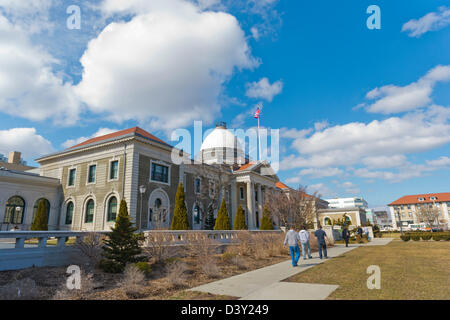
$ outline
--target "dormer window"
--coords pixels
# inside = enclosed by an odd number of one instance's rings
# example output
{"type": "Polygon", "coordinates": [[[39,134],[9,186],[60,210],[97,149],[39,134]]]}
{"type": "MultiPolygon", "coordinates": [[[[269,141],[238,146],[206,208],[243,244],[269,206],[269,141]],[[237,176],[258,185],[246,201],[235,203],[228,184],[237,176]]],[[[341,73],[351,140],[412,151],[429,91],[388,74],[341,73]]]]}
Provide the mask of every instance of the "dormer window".
{"type": "Polygon", "coordinates": [[[422,197],[419,197],[418,200],[420,201],[424,201],[426,199],[422,197]]]}
{"type": "Polygon", "coordinates": [[[438,199],[434,196],[433,196],[429,198],[431,199],[429,200],[433,200],[431,201],[436,200],[438,199]]]}

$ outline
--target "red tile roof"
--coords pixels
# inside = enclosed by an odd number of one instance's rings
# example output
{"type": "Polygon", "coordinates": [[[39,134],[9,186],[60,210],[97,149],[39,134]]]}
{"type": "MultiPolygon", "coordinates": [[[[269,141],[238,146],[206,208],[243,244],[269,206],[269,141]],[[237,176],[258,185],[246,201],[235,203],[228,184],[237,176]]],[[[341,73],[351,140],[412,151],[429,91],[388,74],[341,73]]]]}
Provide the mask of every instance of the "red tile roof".
{"type": "Polygon", "coordinates": [[[247,169],[255,164],[255,162],[250,162],[248,163],[243,165],[237,170],[235,171],[243,171],[247,169]]]}
{"type": "Polygon", "coordinates": [[[450,193],[435,193],[433,194],[427,194],[407,195],[402,197],[387,205],[390,205],[388,206],[397,205],[413,204],[422,203],[445,202],[450,202],[450,193]],[[430,200],[430,197],[434,197],[432,196],[436,197],[436,200],[430,200]],[[424,201],[419,201],[420,197],[424,198],[424,201]]]}
{"type": "Polygon", "coordinates": [[[280,182],[276,182],[276,187],[280,189],[288,189],[289,187],[283,183],[279,181],[280,182]]]}
{"type": "Polygon", "coordinates": [[[153,135],[142,129],[138,127],[134,127],[132,128],[126,129],[115,132],[101,136],[92,138],[85,141],[81,143],[71,147],[69,149],[85,146],[107,140],[117,138],[119,138],[126,135],[133,134],[137,136],[139,136],[158,142],[165,145],[170,146],[170,145],[153,135]]]}

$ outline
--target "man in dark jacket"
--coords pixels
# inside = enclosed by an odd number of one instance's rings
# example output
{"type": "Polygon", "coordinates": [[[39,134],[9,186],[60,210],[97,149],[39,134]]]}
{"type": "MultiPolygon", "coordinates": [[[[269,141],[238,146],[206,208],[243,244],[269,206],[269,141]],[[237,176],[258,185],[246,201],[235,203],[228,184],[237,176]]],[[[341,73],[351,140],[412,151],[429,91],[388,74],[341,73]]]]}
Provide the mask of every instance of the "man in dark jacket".
{"type": "Polygon", "coordinates": [[[327,255],[326,240],[324,239],[328,239],[328,238],[325,231],[322,230],[322,226],[320,224],[318,227],[318,231],[317,229],[314,234],[317,239],[318,243],[319,256],[321,260],[322,258],[322,251],[325,258],[326,259],[328,258],[327,255]]]}
{"type": "Polygon", "coordinates": [[[350,235],[350,233],[347,227],[346,226],[342,232],[342,236],[345,242],[346,246],[347,248],[348,246],[350,235]]]}
{"type": "Polygon", "coordinates": [[[362,230],[361,226],[358,226],[357,230],[356,234],[357,232],[357,238],[358,242],[362,243],[363,228],[362,230]]]}

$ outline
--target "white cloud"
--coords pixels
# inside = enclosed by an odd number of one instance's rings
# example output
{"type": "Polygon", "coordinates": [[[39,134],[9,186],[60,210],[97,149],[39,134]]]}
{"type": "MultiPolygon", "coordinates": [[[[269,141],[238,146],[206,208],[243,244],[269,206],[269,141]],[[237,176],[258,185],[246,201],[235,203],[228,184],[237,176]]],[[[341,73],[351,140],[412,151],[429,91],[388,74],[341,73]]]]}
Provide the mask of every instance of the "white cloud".
{"type": "Polygon", "coordinates": [[[366,157],[362,159],[362,163],[366,165],[369,168],[389,168],[398,167],[405,164],[406,162],[406,158],[405,156],[400,154],[401,155],[381,156],[376,156],[366,157]]]}
{"type": "Polygon", "coordinates": [[[375,120],[369,123],[356,122],[329,127],[321,131],[316,131],[311,134],[307,131],[281,129],[281,138],[294,139],[291,147],[298,152],[282,159],[280,167],[283,171],[302,167],[303,174],[313,173],[315,177],[326,177],[333,173],[339,174],[340,167],[346,167],[350,169],[358,164],[366,167],[352,170],[356,176],[367,178],[380,178],[392,181],[398,181],[421,175],[436,170],[429,167],[437,168],[439,162],[443,165],[449,160],[445,157],[426,164],[413,164],[407,161],[406,155],[427,151],[444,145],[450,142],[450,107],[432,106],[425,110],[409,113],[401,117],[392,117],[381,121],[375,120]],[[380,168],[395,168],[398,172],[386,171],[372,171],[380,168]],[[334,172],[329,168],[335,168],[334,172]]]}
{"type": "Polygon", "coordinates": [[[54,151],[51,142],[46,139],[40,135],[37,134],[35,128],[14,128],[12,129],[4,130],[0,130],[0,153],[8,156],[9,152],[13,151],[17,151],[21,152],[24,159],[31,160],[42,155],[50,153],[54,151]]]}
{"type": "Polygon", "coordinates": [[[264,77],[257,82],[246,83],[247,90],[246,91],[246,96],[257,99],[259,98],[264,99],[271,102],[275,96],[281,93],[283,86],[282,80],[275,81],[272,85],[269,81],[268,78],[264,77]]]}
{"type": "Polygon", "coordinates": [[[327,120],[325,120],[318,122],[314,123],[314,129],[317,131],[322,131],[320,130],[324,129],[329,126],[329,124],[327,120]]]}
{"type": "Polygon", "coordinates": [[[450,166],[450,158],[445,156],[443,156],[438,159],[432,160],[430,160],[426,161],[427,164],[433,167],[438,167],[436,168],[450,166]]]}
{"type": "Polygon", "coordinates": [[[260,37],[261,36],[257,27],[253,26],[255,27],[253,27],[250,29],[252,36],[255,40],[258,40],[260,37]]]}
{"type": "Polygon", "coordinates": [[[348,181],[339,185],[340,187],[344,189],[344,191],[346,194],[350,194],[355,195],[360,193],[360,190],[356,185],[349,181],[348,181]]]}
{"type": "Polygon", "coordinates": [[[49,12],[52,5],[52,0],[0,0],[0,13],[8,18],[13,24],[21,27],[26,32],[32,34],[38,33],[44,30],[49,30],[54,27],[54,23],[50,22],[49,16],[49,12]]]}
{"type": "Polygon", "coordinates": [[[419,37],[426,32],[439,30],[445,27],[450,24],[450,8],[440,7],[438,11],[429,13],[419,19],[412,19],[406,23],[402,27],[402,32],[409,32],[409,37],[419,37]]]}
{"type": "Polygon", "coordinates": [[[105,135],[118,131],[117,129],[104,128],[100,128],[99,130],[92,135],[87,137],[84,136],[79,138],[66,140],[65,142],[61,144],[64,148],[68,148],[83,142],[92,138],[101,136],[105,135]]]}
{"type": "Polygon", "coordinates": [[[81,60],[84,69],[81,83],[77,86],[77,91],[93,112],[106,112],[111,120],[118,122],[130,119],[150,122],[150,127],[167,130],[191,124],[194,119],[210,122],[220,114],[218,99],[224,84],[232,75],[236,69],[255,68],[259,62],[252,57],[244,34],[235,16],[222,12],[201,11],[194,3],[178,0],[137,1],[108,0],[103,3],[102,8],[106,14],[136,14],[131,20],[111,23],[95,39],[91,40],[81,60]]]}
{"type": "Polygon", "coordinates": [[[52,67],[57,61],[40,47],[32,45],[26,33],[18,26],[13,25],[4,17],[0,15],[0,111],[14,116],[18,116],[32,120],[41,121],[51,118],[56,122],[62,124],[74,124],[78,119],[80,104],[73,92],[71,83],[64,82],[62,78],[54,74],[52,67]]]}
{"type": "Polygon", "coordinates": [[[335,168],[332,167],[328,168],[309,168],[301,170],[299,173],[300,176],[304,175],[308,175],[314,178],[319,178],[335,176],[344,174],[344,171],[338,168],[335,168]]]}
{"type": "Polygon", "coordinates": [[[445,66],[437,66],[429,71],[425,76],[421,78],[416,82],[410,84],[403,87],[392,85],[388,85],[373,89],[365,95],[368,100],[377,100],[374,102],[366,107],[367,112],[376,113],[388,114],[408,111],[427,106],[432,102],[431,95],[434,87],[436,83],[450,80],[450,65],[445,66]]]}
{"type": "Polygon", "coordinates": [[[336,196],[336,193],[331,190],[328,186],[322,183],[317,183],[319,184],[314,184],[307,187],[308,192],[311,194],[315,192],[317,192],[317,195],[323,198],[324,197],[332,197],[336,196]]]}

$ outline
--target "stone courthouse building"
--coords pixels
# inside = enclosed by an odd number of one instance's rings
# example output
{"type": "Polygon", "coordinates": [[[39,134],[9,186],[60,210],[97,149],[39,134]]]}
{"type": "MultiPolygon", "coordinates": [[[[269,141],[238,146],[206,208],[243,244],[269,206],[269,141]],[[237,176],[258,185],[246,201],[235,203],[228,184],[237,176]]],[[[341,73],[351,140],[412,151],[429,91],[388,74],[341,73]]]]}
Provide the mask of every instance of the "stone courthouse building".
{"type": "Polygon", "coordinates": [[[113,226],[120,202],[123,198],[127,201],[129,213],[139,229],[169,228],[173,214],[176,191],[180,181],[184,185],[190,225],[192,229],[204,229],[206,213],[210,210],[216,215],[222,198],[225,198],[232,223],[239,204],[243,207],[249,229],[258,229],[261,221],[265,192],[270,189],[276,189],[279,180],[267,162],[252,162],[246,157],[243,149],[234,135],[226,128],[226,124],[220,122],[216,127],[204,140],[199,153],[194,160],[160,139],[138,127],[128,129],[90,139],[67,149],[44,156],[36,160],[40,165],[40,175],[31,178],[52,178],[53,185],[47,183],[47,188],[53,188],[51,194],[58,193],[57,197],[46,199],[44,194],[34,194],[32,198],[26,199],[23,191],[20,195],[19,187],[5,198],[0,202],[0,221],[8,224],[17,201],[24,200],[20,215],[16,215],[14,222],[19,225],[32,222],[33,207],[37,207],[38,201],[46,201],[49,207],[49,228],[65,230],[108,230],[113,226]],[[188,159],[179,165],[172,161],[172,152],[176,152],[188,159]],[[262,168],[266,168],[264,174],[260,173],[262,168]]]}

